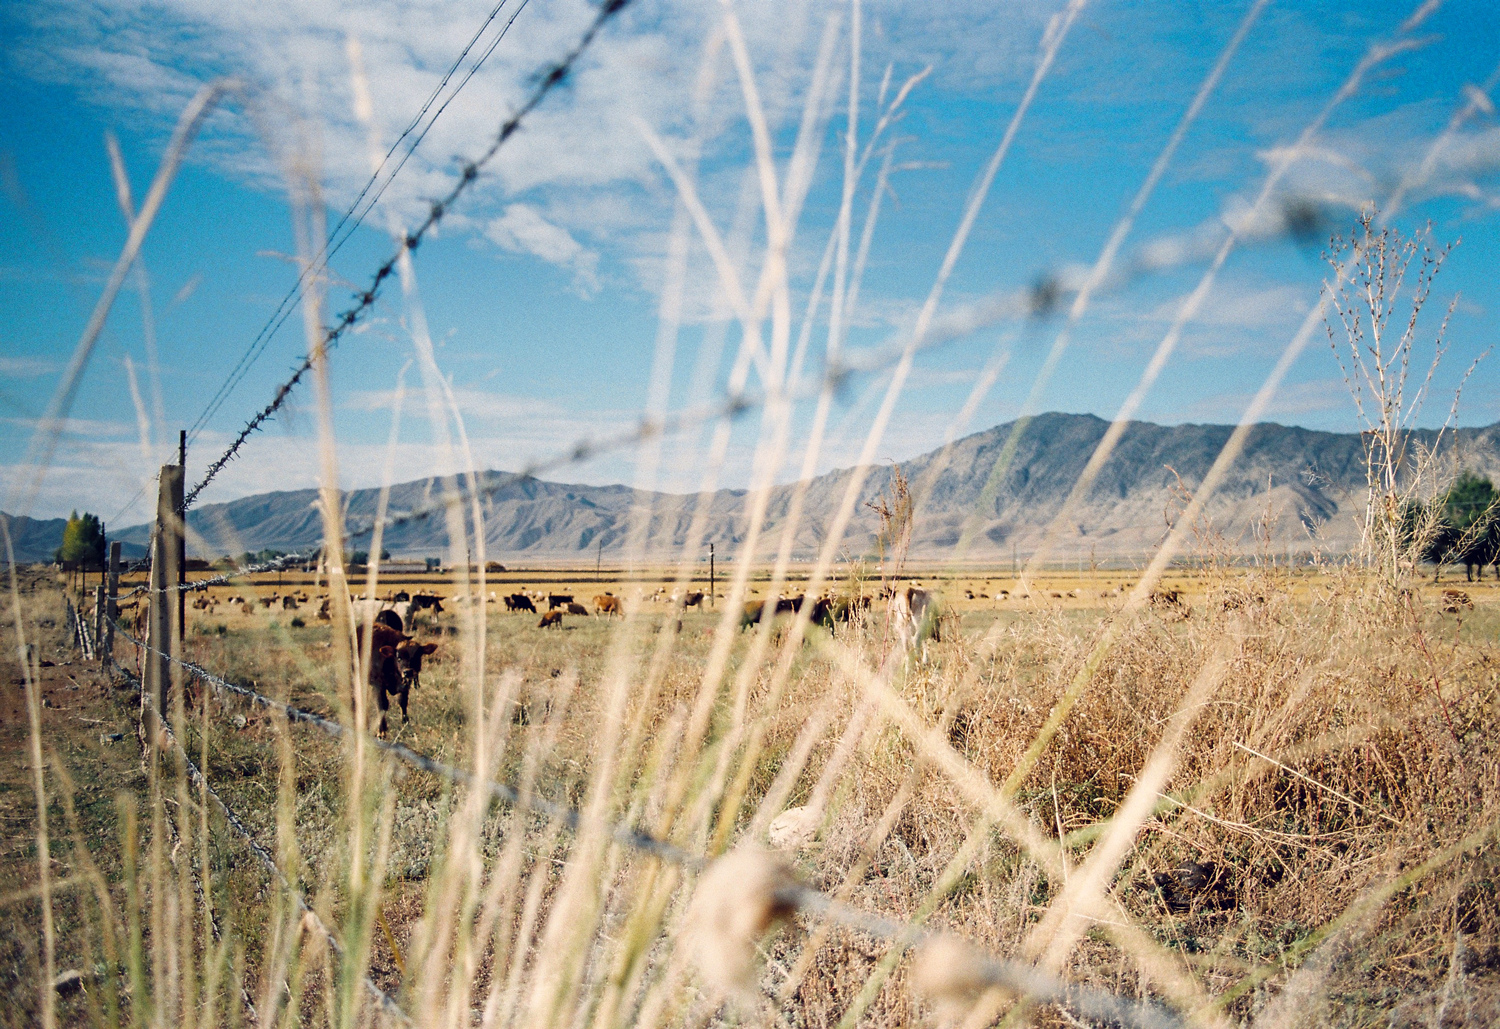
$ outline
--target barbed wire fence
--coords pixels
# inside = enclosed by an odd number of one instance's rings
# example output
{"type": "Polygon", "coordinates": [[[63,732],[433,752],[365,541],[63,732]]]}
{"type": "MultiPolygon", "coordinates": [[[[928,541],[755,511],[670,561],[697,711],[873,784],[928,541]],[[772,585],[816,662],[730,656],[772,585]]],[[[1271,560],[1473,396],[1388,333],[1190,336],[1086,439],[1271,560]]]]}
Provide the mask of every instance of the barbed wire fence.
{"type": "Polygon", "coordinates": [[[188,430],[190,443],[194,441],[203,427],[219,409],[290,315],[309,284],[323,272],[379,201],[449,105],[487,61],[530,0],[521,0],[508,20],[429,119],[428,113],[465,60],[510,0],[499,0],[475,33],[445,72],[426,101],[388,149],[354,199],[330,231],[327,238],[250,343],[223,383],[188,430]],[[392,158],[412,134],[416,134],[388,174],[386,169],[392,158]]]}
{"type": "MultiPolygon", "coordinates": [[[[530,462],[517,472],[485,476],[466,490],[451,490],[438,502],[348,526],[351,538],[416,521],[495,494],[528,478],[709,424],[738,418],[769,403],[842,391],[853,376],[880,374],[919,351],[934,349],[1005,319],[1046,318],[1078,293],[1078,285],[1049,270],[1026,289],[1000,291],[936,323],[919,338],[905,337],[829,364],[815,380],[791,384],[778,394],[737,392],[707,404],[659,417],[646,417],[611,437],[582,439],[551,456],[530,462]]],[[[249,440],[284,405],[309,370],[371,311],[393,270],[445,216],[529,114],[569,73],[606,22],[631,2],[612,0],[602,5],[576,47],[542,74],[525,102],[502,126],[485,152],[463,163],[459,180],[399,242],[395,253],[376,270],[370,283],[275,392],[270,402],[254,414],[183,499],[182,515],[249,440]]],[[[587,824],[581,811],[517,787],[486,779],[398,743],[369,736],[362,727],[352,727],[238,685],[123,632],[126,641],[177,666],[221,695],[231,695],[342,740],[359,733],[382,753],[413,768],[485,794],[502,805],[539,814],[575,833],[587,824]]],[[[975,951],[984,981],[1041,1002],[1056,1003],[1089,1018],[1143,1026],[1177,1026],[1177,1019],[1163,1009],[1103,991],[1069,985],[1026,964],[975,951]]],[[[927,930],[844,904],[795,880],[778,889],[777,899],[787,908],[827,919],[903,947],[917,946],[933,937],[927,930]]],[[[162,719],[160,724],[194,784],[204,790],[229,825],[337,953],[342,946],[238,814],[224,801],[162,719]]],[[[601,826],[617,844],[699,874],[710,861],[625,823],[601,826]]],[[[118,598],[199,591],[311,559],[317,551],[280,556],[204,579],[171,584],[156,590],[144,585],[118,598]]],[[[1117,288],[1170,265],[1144,258],[1126,264],[1124,271],[1094,290],[1117,288]]],[[[283,309],[305,285],[301,277],[246,353],[262,347],[290,313],[283,309]]],[[[383,1012],[409,1025],[411,1018],[365,974],[364,987],[383,1012]]],[[[228,380],[194,425],[195,432],[216,412],[234,383],[228,380]]],[[[342,243],[341,239],[317,257],[326,264],[342,243]]],[[[1301,231],[1287,216],[1286,234],[1301,231]]],[[[242,377],[243,359],[230,378],[242,377]]],[[[504,3],[492,11],[487,28],[504,3]]]]}
{"type": "Polygon", "coordinates": [[[477,181],[481,172],[519,129],[527,116],[539,106],[548,95],[564,81],[609,21],[631,4],[632,0],[604,0],[590,24],[570,52],[539,75],[536,84],[517,110],[504,121],[485,152],[462,163],[458,180],[443,197],[433,201],[426,216],[402,238],[396,251],[379,266],[366,289],[355,297],[355,303],[336,317],[316,348],[301,360],[292,375],[275,390],[272,400],[249,420],[221,455],[210,463],[202,479],[184,496],[184,510],[191,506],[201,492],[237,454],[247,439],[280,409],[317,360],[336,345],[374,305],[386,280],[393,275],[402,256],[416,250],[426,235],[437,225],[464,193],[477,181]]]}
{"type": "MultiPolygon", "coordinates": [[[[841,901],[788,875],[775,889],[775,901],[783,909],[826,920],[905,949],[917,948],[940,938],[950,947],[965,949],[970,969],[983,986],[1006,989],[1037,1003],[1054,1004],[1087,1017],[1144,1029],[1181,1029],[1186,1024],[1160,1005],[1131,999],[1108,991],[1072,984],[1043,972],[1030,963],[1004,958],[915,923],[893,919],[841,901]]],[[[515,786],[479,776],[401,744],[364,733],[364,743],[412,768],[482,793],[506,806],[543,816],[575,834],[590,824],[583,811],[515,786]]],[[[182,761],[193,784],[206,792],[228,825],[280,885],[307,920],[336,953],[343,954],[341,943],[238,813],[233,810],[194,763],[166,720],[158,723],[177,759],[182,761]]],[[[122,631],[119,635],[146,653],[169,661],[222,697],[238,698],[285,718],[290,723],[310,726],[335,739],[347,740],[363,730],[271,697],[214,674],[192,662],[167,654],[122,631]]],[[[714,862],[628,824],[606,820],[597,826],[618,845],[694,873],[704,873],[714,862]]],[[[396,1000],[365,975],[363,985],[382,1011],[409,1025],[413,1022],[396,1000]]],[[[121,668],[126,679],[141,689],[141,679],[121,668]]]]}

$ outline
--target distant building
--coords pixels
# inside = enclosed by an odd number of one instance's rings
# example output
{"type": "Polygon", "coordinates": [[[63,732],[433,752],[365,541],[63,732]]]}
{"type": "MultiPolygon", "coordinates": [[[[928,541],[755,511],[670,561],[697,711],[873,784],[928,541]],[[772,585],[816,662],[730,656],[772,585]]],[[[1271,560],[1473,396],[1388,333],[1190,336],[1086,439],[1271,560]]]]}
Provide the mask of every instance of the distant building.
{"type": "Polygon", "coordinates": [[[380,562],[379,574],[383,575],[400,574],[424,574],[431,568],[429,561],[421,559],[407,559],[397,560],[387,559],[380,562]]]}

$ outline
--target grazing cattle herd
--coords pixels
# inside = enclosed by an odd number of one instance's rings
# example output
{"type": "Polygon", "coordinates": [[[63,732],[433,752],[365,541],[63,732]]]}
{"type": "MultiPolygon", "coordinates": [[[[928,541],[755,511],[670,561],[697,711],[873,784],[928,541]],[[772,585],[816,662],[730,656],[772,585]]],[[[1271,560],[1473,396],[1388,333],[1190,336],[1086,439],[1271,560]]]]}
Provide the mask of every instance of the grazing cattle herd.
{"type": "MultiPolygon", "coordinates": [[[[445,613],[445,603],[463,609],[464,603],[434,592],[398,590],[380,598],[350,597],[350,606],[360,662],[382,736],[388,731],[388,715],[393,697],[401,710],[403,725],[409,720],[410,694],[419,687],[423,660],[438,652],[439,644],[418,639],[419,632],[445,632],[437,617],[445,613]]],[[[946,609],[937,592],[919,585],[887,585],[871,595],[774,595],[743,600],[729,622],[743,631],[786,616],[805,614],[808,622],[831,632],[849,622],[871,623],[875,602],[880,602],[883,617],[875,620],[908,661],[927,662],[929,643],[943,643],[944,620],[958,617],[946,609]]],[[[590,605],[568,594],[522,588],[499,597],[488,592],[489,602],[503,601],[504,611],[540,616],[536,628],[564,630],[566,618],[614,619],[649,604],[666,604],[668,616],[659,628],[683,631],[683,614],[688,608],[703,611],[725,594],[659,586],[653,594],[639,588],[628,599],[608,591],[592,596],[590,605]]],[[[334,614],[330,595],[293,591],[216,596],[206,590],[193,596],[191,608],[212,616],[223,606],[251,617],[258,611],[312,612],[318,621],[331,623],[334,614]]],[[[1149,604],[1170,621],[1192,616],[1187,597],[1182,589],[1161,583],[1149,593],[1149,604]]],[[[1032,592],[1023,582],[1013,597],[1008,589],[994,589],[993,601],[1078,598],[1077,590],[1032,592]]],[[[1438,598],[1440,611],[1454,616],[1475,609],[1470,596],[1460,589],[1445,589],[1438,598]]],[[[1218,599],[1218,610],[1227,611],[1265,602],[1259,594],[1230,592],[1218,599]]],[[[132,599],[120,607],[134,613],[138,632],[143,631],[147,604],[132,599]]],[[[1131,584],[1122,581],[1117,588],[1098,593],[1100,599],[1124,596],[1131,584]]],[[[965,601],[990,600],[989,594],[962,590],[965,601]]],[[[299,614],[290,620],[293,627],[305,625],[299,614]]]]}

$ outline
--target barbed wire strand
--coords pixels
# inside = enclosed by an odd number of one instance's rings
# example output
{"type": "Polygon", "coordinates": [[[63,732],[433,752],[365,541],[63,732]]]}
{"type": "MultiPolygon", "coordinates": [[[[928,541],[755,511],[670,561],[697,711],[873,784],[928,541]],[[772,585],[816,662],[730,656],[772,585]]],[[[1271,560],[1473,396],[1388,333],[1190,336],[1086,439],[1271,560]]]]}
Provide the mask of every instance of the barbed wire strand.
{"type": "MultiPolygon", "coordinates": [[[[159,590],[153,590],[147,585],[141,585],[115,598],[117,602],[147,594],[203,591],[213,586],[225,584],[238,578],[270,571],[285,571],[288,564],[309,560],[320,553],[321,547],[313,551],[296,554],[282,555],[260,564],[247,566],[207,579],[168,585],[159,590]]],[[[150,568],[149,557],[145,567],[150,568]]]]}
{"type": "Polygon", "coordinates": [[[492,54],[529,1],[524,0],[494,39],[412,142],[363,211],[359,210],[398,148],[418,127],[460,66],[509,0],[500,0],[442,77],[437,86],[408,125],[392,144],[352,203],[333,228],[319,253],[303,269],[294,283],[198,418],[188,430],[190,442],[196,440],[202,428],[227,399],[293,311],[310,281],[325,268],[362,223],[447,108],[492,54]]]}
{"type": "MultiPolygon", "coordinates": [[[[1151,1029],[1181,1029],[1183,1023],[1161,1006],[1132,1000],[1110,992],[1073,985],[1039,970],[1031,964],[996,957],[964,942],[977,959],[976,973],[985,984],[1012,990],[1037,1001],[1069,1007],[1088,1017],[1151,1029]]],[[[941,934],[857,908],[795,880],[775,891],[777,900],[805,913],[814,914],[905,948],[919,946],[941,934]]],[[[507,806],[545,815],[575,832],[585,823],[585,816],[574,808],[493,780],[481,779],[466,771],[400,744],[373,737],[366,737],[375,747],[421,770],[473,788],[479,788],[507,806]]],[[[164,657],[218,692],[228,692],[285,716],[289,722],[309,724],[332,736],[345,737],[355,732],[344,724],[227,681],[195,664],[164,653],[123,632],[126,640],[154,655],[164,657]]],[[[710,862],[626,824],[604,823],[615,842],[693,871],[703,871],[710,862]]],[[[229,819],[233,815],[209,785],[205,787],[229,819]]],[[[195,769],[189,760],[190,776],[195,769]]]]}
{"type": "MultiPolygon", "coordinates": [[[[538,813],[559,821],[567,828],[575,830],[585,822],[580,812],[565,805],[496,781],[476,778],[472,773],[392,741],[369,736],[369,743],[415,768],[464,785],[485,790],[495,799],[509,806],[538,813]]],[[[249,688],[228,681],[191,662],[173,657],[121,630],[119,634],[132,644],[153,655],[164,657],[216,691],[232,693],[256,705],[281,714],[291,722],[312,725],[330,736],[349,737],[356,731],[337,721],[274,699],[249,688]]],[[[696,869],[703,867],[703,861],[674,845],[627,826],[614,826],[611,833],[618,842],[683,866],[696,869]]]]}
{"type": "Polygon", "coordinates": [[[462,195],[478,178],[480,172],[519,129],[524,119],[539,106],[549,93],[566,79],[575,65],[610,20],[630,4],[633,0],[604,0],[595,17],[573,48],[559,61],[541,75],[536,85],[523,103],[502,125],[486,150],[478,157],[463,163],[458,181],[445,196],[433,202],[427,215],[415,229],[407,233],[394,253],[376,271],[368,288],[355,296],[355,303],[340,314],[317,347],[303,358],[289,379],[277,388],[271,401],[248,421],[229,446],[208,468],[204,477],[184,498],[184,509],[191,505],[200,493],[235,456],[248,438],[282,407],[288,397],[319,358],[338,343],[373,306],[386,279],[393,275],[401,256],[416,249],[429,231],[434,228],[462,195]]]}

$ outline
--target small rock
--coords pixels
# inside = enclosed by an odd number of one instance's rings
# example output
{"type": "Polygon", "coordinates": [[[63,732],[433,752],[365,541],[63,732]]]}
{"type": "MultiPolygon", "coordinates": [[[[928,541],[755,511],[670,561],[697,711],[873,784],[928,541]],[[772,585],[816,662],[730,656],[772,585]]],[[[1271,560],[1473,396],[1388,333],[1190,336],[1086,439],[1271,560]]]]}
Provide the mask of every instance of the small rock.
{"type": "Polygon", "coordinates": [[[110,733],[105,733],[101,734],[100,739],[101,744],[107,744],[119,742],[124,739],[124,733],[120,732],[114,732],[110,733]]]}
{"type": "Polygon", "coordinates": [[[803,847],[815,837],[821,820],[820,814],[805,806],[786,809],[772,821],[768,827],[768,839],[772,846],[780,850],[793,851],[803,847]]]}
{"type": "Polygon", "coordinates": [[[70,996],[81,991],[83,984],[83,977],[81,971],[74,969],[69,969],[58,974],[53,983],[54,990],[61,996],[70,996]]]}
{"type": "Polygon", "coordinates": [[[235,714],[232,719],[232,724],[238,729],[245,729],[248,723],[246,717],[242,714],[235,714]]]}

